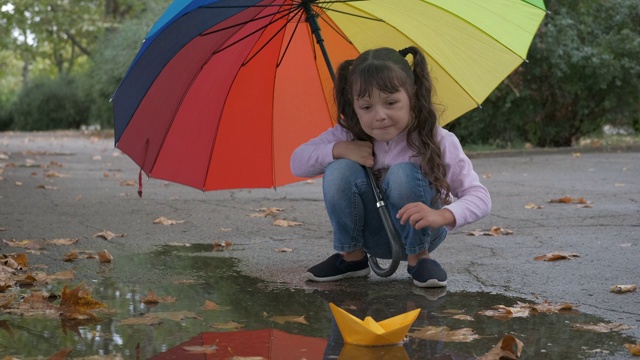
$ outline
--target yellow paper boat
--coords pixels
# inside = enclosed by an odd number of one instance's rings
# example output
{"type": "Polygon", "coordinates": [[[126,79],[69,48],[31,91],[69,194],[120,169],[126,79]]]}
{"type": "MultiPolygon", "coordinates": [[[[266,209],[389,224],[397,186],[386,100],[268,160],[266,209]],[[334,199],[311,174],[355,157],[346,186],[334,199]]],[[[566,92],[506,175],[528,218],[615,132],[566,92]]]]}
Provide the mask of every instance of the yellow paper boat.
{"type": "Polygon", "coordinates": [[[329,303],[330,307],[344,340],[345,344],[349,344],[367,346],[373,346],[397,344],[402,342],[408,331],[420,312],[419,308],[379,322],[377,322],[369,316],[362,320],[350,314],[332,303],[329,303]]]}

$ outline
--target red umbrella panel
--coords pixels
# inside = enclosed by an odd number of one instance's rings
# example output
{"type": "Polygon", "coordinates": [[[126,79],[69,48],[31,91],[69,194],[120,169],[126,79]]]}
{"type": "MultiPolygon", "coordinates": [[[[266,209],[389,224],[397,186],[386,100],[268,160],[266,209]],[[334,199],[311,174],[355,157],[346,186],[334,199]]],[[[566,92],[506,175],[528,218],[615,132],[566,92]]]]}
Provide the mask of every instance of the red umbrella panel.
{"type": "MultiPolygon", "coordinates": [[[[297,146],[334,125],[332,79],[311,32],[302,19],[290,18],[304,16],[298,13],[282,15],[269,6],[247,8],[230,17],[214,16],[195,37],[185,39],[183,28],[207,22],[206,14],[212,15],[212,9],[198,8],[166,25],[140,53],[114,96],[114,113],[116,117],[116,146],[132,158],[148,176],[172,181],[204,190],[240,188],[269,188],[304,180],[293,176],[289,167],[290,154],[297,146]]],[[[322,35],[334,45],[329,56],[337,62],[357,56],[357,51],[333,26],[326,26],[322,35]]]]}
{"type": "Polygon", "coordinates": [[[225,332],[208,332],[202,333],[191,339],[162,353],[153,356],[149,360],[161,360],[178,359],[182,360],[197,359],[232,359],[230,358],[293,360],[305,359],[310,360],[323,358],[327,343],[326,339],[293,334],[275,329],[253,330],[225,332]]]}

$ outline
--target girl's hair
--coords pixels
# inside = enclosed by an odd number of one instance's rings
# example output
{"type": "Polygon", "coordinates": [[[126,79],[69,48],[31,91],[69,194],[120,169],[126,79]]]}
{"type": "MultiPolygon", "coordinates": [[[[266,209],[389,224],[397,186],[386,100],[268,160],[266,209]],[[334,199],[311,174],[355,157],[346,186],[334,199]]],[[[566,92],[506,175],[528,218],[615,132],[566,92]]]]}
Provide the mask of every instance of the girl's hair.
{"type": "Polygon", "coordinates": [[[410,96],[412,116],[408,126],[407,137],[408,145],[420,159],[420,168],[440,195],[441,204],[449,204],[451,200],[450,186],[446,180],[446,172],[439,143],[436,137],[438,115],[432,100],[432,82],[428,71],[426,57],[417,47],[411,46],[399,51],[389,48],[379,48],[365,51],[353,60],[347,60],[340,65],[336,74],[335,97],[338,113],[338,123],[353,134],[357,140],[374,140],[362,129],[354,108],[354,99],[370,96],[374,88],[386,94],[396,93],[402,89],[410,96]],[[408,53],[413,56],[413,67],[405,58],[408,53]]]}

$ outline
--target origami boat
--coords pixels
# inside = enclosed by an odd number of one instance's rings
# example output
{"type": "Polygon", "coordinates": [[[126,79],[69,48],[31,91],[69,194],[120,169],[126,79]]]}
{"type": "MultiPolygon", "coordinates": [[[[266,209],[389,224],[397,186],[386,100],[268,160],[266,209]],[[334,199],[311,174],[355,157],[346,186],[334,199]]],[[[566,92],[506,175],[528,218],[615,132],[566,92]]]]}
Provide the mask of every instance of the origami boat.
{"type": "Polygon", "coordinates": [[[402,342],[408,331],[420,312],[419,308],[396,316],[379,322],[377,322],[369,316],[362,320],[350,314],[332,303],[329,303],[330,307],[344,340],[345,344],[349,344],[365,346],[374,346],[398,344],[402,342]]]}

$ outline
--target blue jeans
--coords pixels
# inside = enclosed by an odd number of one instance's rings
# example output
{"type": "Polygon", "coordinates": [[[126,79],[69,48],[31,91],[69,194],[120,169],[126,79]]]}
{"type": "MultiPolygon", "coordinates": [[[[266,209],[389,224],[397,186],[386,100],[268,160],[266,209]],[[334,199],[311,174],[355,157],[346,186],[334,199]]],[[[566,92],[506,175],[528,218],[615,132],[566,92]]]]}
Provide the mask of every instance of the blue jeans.
{"type": "MultiPolygon", "coordinates": [[[[325,170],[323,180],[323,191],[325,204],[334,232],[334,250],[340,252],[348,252],[362,248],[369,254],[382,259],[391,259],[390,241],[380,215],[380,209],[376,205],[375,195],[364,167],[353,161],[345,159],[338,159],[329,164],[325,170]]],[[[427,227],[417,231],[408,222],[402,226],[396,216],[397,212],[405,205],[412,202],[421,202],[431,207],[433,198],[438,195],[416,164],[407,162],[397,164],[391,167],[383,178],[380,187],[386,206],[396,230],[403,243],[403,260],[409,254],[416,254],[427,249],[429,253],[435,250],[446,237],[448,231],[443,227],[435,229],[427,227]]],[[[439,204],[434,208],[440,208],[439,204]]]]}

